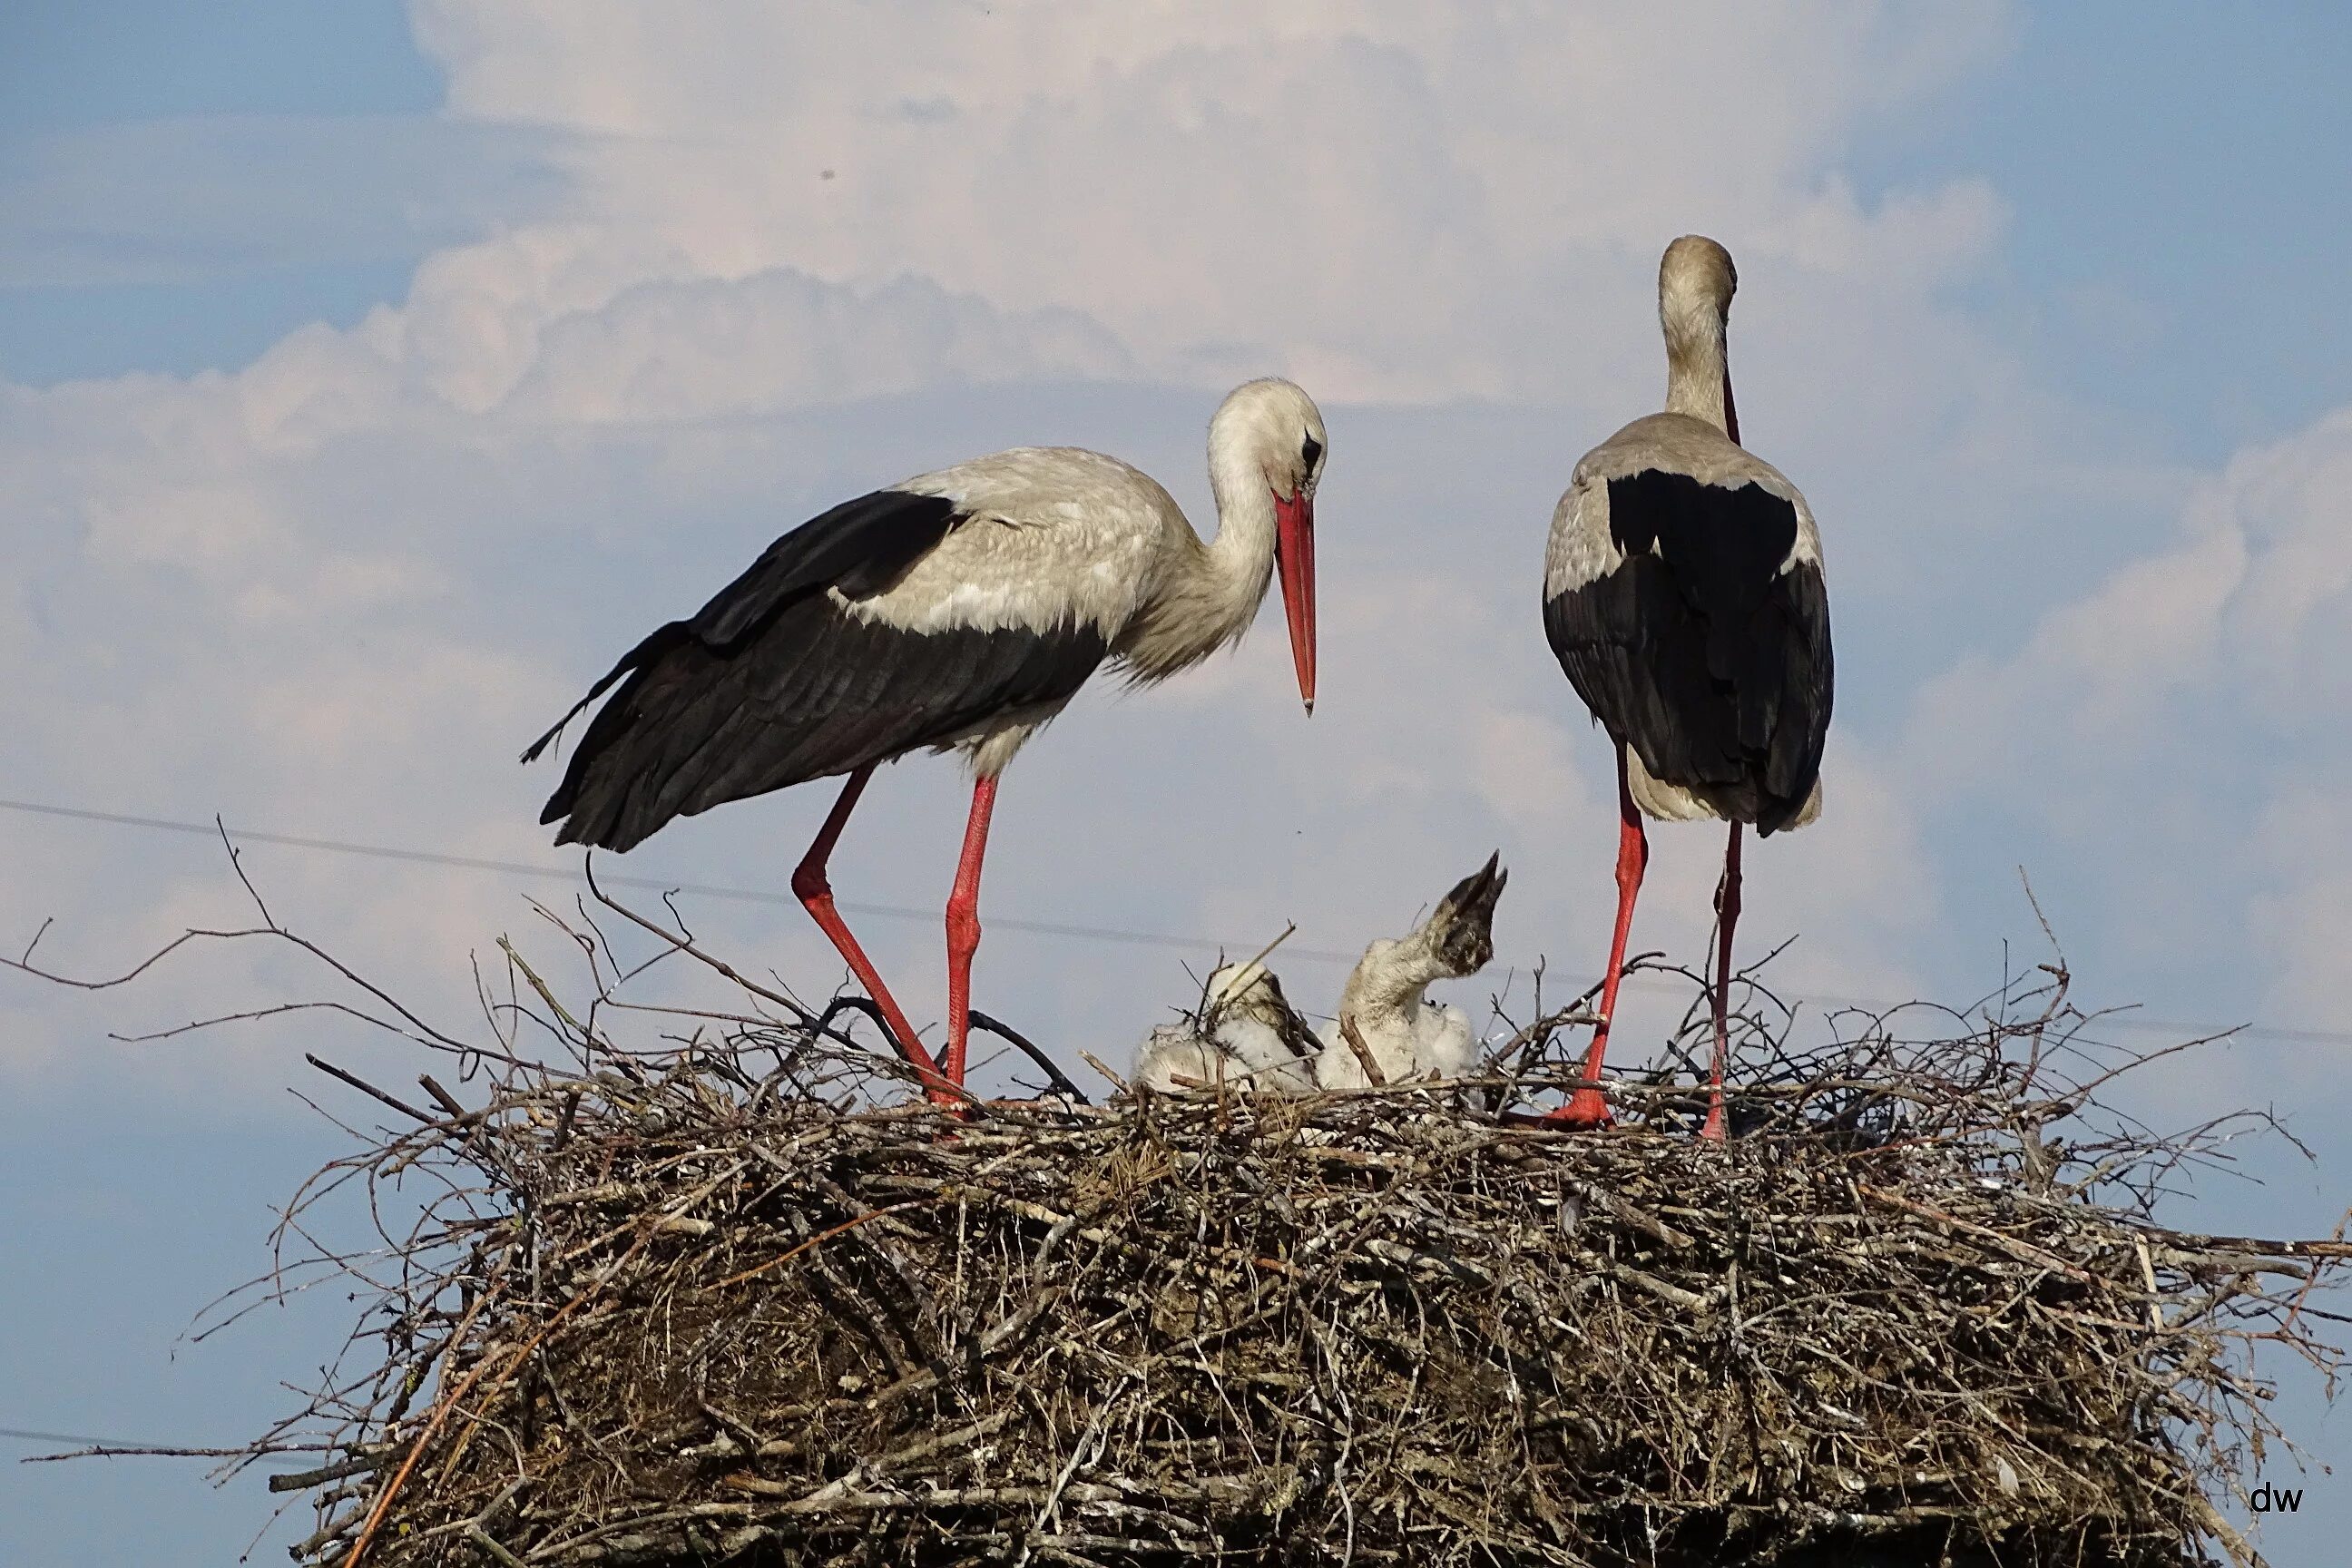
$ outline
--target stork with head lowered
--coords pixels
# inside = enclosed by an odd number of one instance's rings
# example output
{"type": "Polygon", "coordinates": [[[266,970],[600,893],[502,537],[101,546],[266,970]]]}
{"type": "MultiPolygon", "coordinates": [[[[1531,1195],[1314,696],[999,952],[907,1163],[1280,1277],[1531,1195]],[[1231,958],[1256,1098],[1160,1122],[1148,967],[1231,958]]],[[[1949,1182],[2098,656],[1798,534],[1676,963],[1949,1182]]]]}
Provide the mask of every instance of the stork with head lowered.
{"type": "MultiPolygon", "coordinates": [[[[927,474],[843,503],[786,533],[694,616],[656,627],[596,683],[563,722],[605,693],[541,821],[562,824],[556,839],[626,851],[677,818],[821,777],[845,776],[841,794],[792,877],[792,887],[883,1014],[895,1044],[938,1100],[961,1095],[982,866],[1001,772],[1106,662],[1139,684],[1166,679],[1240,637],[1278,572],[1300,694],[1311,714],[1315,694],[1315,498],[1328,447],[1323,418],[1304,390],[1271,378],[1236,387],[1211,420],[1208,458],[1219,528],[1203,542],[1165,489],[1124,461],[1074,447],[1019,447],[927,474]],[[948,1010],[944,1051],[936,1062],[836,910],[826,863],[877,765],[924,748],[961,751],[973,780],[971,809],[947,911],[948,1010]]],[[[523,754],[530,762],[562,730],[561,722],[523,754]]]]}

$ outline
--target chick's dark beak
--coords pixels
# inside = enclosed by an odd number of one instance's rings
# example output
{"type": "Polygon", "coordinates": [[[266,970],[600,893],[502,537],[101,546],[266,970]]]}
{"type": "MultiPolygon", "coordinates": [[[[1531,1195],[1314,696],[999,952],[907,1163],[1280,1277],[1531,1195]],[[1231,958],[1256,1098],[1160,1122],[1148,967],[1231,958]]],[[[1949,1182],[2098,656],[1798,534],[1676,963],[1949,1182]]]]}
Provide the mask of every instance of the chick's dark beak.
{"type": "Polygon", "coordinates": [[[1441,901],[1437,916],[1443,928],[1439,944],[1440,952],[1457,975],[1474,974],[1493,958],[1492,923],[1495,908],[1507,879],[1507,871],[1499,867],[1499,850],[1482,868],[1455,885],[1441,901]]]}

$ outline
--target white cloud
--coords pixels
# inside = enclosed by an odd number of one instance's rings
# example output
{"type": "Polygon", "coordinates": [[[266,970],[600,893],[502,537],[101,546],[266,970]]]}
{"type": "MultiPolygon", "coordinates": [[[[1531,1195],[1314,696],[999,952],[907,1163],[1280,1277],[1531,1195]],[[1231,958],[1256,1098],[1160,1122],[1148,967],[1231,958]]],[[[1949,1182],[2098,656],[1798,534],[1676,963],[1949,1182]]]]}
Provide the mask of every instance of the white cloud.
{"type": "MultiPolygon", "coordinates": [[[[466,276],[455,258],[353,331],[303,328],[241,372],[0,390],[0,501],[12,521],[0,543],[0,644],[11,655],[0,720],[11,736],[13,796],[202,817],[215,808],[249,826],[510,858],[541,854],[525,799],[547,784],[511,776],[514,752],[573,696],[616,633],[543,637],[597,563],[580,547],[602,530],[645,544],[643,505],[679,508],[771,489],[760,455],[773,435],[744,418],[942,383],[1103,375],[1125,368],[1116,343],[1066,311],[1012,315],[917,280],[862,290],[776,271],[740,281],[634,286],[598,309],[504,315],[438,281],[466,276]],[[646,426],[649,440],[604,444],[591,433],[616,419],[646,426]]],[[[460,872],[350,875],[352,868],[278,853],[273,890],[294,910],[445,1007],[466,1007],[463,954],[523,917],[510,889],[460,872]]],[[[87,860],[21,855],[0,899],[0,928],[22,940],[53,913],[94,968],[150,940],[226,884],[225,861],[163,855],[137,833],[9,823],[11,843],[82,844],[87,860]]],[[[208,976],[178,963],[132,1011],[184,1012],[283,974],[237,955],[208,976]]],[[[531,305],[564,297],[572,261],[553,262],[531,305]]],[[[633,593],[632,618],[658,613],[633,593]]]]}
{"type": "Polygon", "coordinates": [[[2151,757],[2199,740],[2184,700],[2216,700],[2292,730],[2315,713],[2340,714],[2352,689],[2342,672],[2352,648],[2343,632],[2352,603],[2352,410],[2337,411],[2284,439],[2238,453],[2222,471],[2187,488],[2177,538],[2151,553],[2124,562],[2087,593],[2046,610],[2025,644],[2005,658],[1971,659],[1923,691],[1912,738],[1925,774],[1972,784],[1997,778],[2029,757],[2092,777],[2143,770],[2151,757]]]}
{"type": "MultiPolygon", "coordinates": [[[[2319,780],[2352,768],[2352,740],[2341,726],[2352,687],[2352,410],[2339,410],[2280,440],[2252,446],[2182,491],[2174,538],[2049,611],[2011,654],[1968,658],[1919,692],[1903,747],[1902,772],[1928,811],[1943,815],[1991,805],[2039,822],[2072,852],[2071,901],[2093,913],[2092,947],[2126,981],[2158,988],[2192,975],[2200,983],[2182,1004],[2205,1021],[2261,1016],[2329,1025],[2346,953],[2352,953],[2352,833],[2319,780]]],[[[2262,1058],[2263,1072],[2306,1073],[2334,1047],[2282,1046],[2262,1058]]]]}
{"type": "Polygon", "coordinates": [[[1132,363],[1111,335],[1074,311],[1054,310],[1003,314],[974,296],[953,296],[928,282],[907,278],[869,292],[832,286],[780,268],[735,282],[709,279],[638,284],[601,310],[561,318],[544,329],[533,367],[510,395],[512,411],[520,418],[590,424],[633,419],[688,420],[755,414],[814,402],[845,402],[947,382],[1117,376],[1132,373],[1132,363]]]}
{"type": "Polygon", "coordinates": [[[1104,323],[1157,375],[1222,381],[1279,363],[1338,398],[1554,394],[1575,382],[1589,321],[1624,260],[1695,225],[1808,268],[1925,279],[1982,250],[1999,206],[1978,183],[1896,195],[1874,213],[1823,169],[1860,120],[1945,83],[2002,40],[1999,6],[1944,7],[1895,19],[1872,6],[1822,5],[1768,13],[1732,5],[1669,18],[1643,6],[1111,5],[991,7],[964,4],[719,5],[647,25],[634,6],[434,3],[418,7],[419,36],[449,71],[454,112],[573,134],[568,163],[613,236],[704,275],[735,279],[781,265],[831,279],[877,282],[909,272],[1013,309],[1068,308],[1104,323]]]}
{"type": "Polygon", "coordinates": [[[2347,673],[2347,605],[2352,598],[2352,407],[2336,412],[2285,440],[2255,447],[2234,458],[2224,479],[2212,526],[2245,535],[2254,554],[2241,587],[2225,613],[2232,638],[2242,647],[2245,670],[2263,688],[2276,710],[2342,713],[2352,692],[2352,674],[2347,673]]]}
{"type": "MultiPolygon", "coordinates": [[[[2285,1016],[2332,1023],[2341,1016],[2344,975],[2352,960],[2352,811],[2337,793],[2296,781],[2284,784],[2262,809],[2252,836],[2263,884],[2247,902],[2251,937],[2271,958],[2270,1000],[2285,1016]]],[[[2305,1053],[2315,1064],[2340,1065],[2341,1049],[2305,1053]]]]}

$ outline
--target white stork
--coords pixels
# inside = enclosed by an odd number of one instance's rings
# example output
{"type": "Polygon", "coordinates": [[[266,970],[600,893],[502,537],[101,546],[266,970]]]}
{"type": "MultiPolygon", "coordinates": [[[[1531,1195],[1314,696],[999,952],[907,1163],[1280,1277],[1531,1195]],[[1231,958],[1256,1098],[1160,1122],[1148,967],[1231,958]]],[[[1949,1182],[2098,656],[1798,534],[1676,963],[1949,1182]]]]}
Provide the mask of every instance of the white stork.
{"type": "Polygon", "coordinates": [[[1671,243],[1660,263],[1660,310],[1669,363],[1665,410],[1633,422],[1580,458],[1550,523],[1544,595],[1547,636],[1569,679],[1616,746],[1621,818],[1617,913],[1596,1030],[1580,1089],[1556,1115],[1578,1125],[1605,1125],[1610,1110],[1598,1084],[1619,989],[1633,904],[1648,856],[1641,814],[1669,820],[1728,819],[1729,836],[1719,889],[1712,1095],[1704,1136],[1724,1137],[1721,1091],[1733,932],[1739,910],[1741,827],[1753,824],[1761,837],[1811,822],[1821,808],[1820,766],[1832,703],[1832,667],[1827,601],[1816,524],[1801,493],[1777,470],[1740,447],[1725,339],[1737,274],[1728,253],[1712,239],[1688,235],[1671,243]]]}
{"type": "Polygon", "coordinates": [[[823,776],[847,774],[842,793],[791,879],[793,889],[884,1014],[896,1043],[936,1100],[958,1099],[965,1070],[971,964],[982,934],[976,910],[983,851],[1000,772],[1106,660],[1139,684],[1160,681],[1237,639],[1255,617],[1278,563],[1300,694],[1311,714],[1315,691],[1314,496],[1324,465],[1326,429],[1314,402],[1289,381],[1264,378],[1235,388],[1211,420],[1208,461],[1220,528],[1204,544],[1165,489],[1125,462],[1076,447],[1013,448],[846,501],[785,534],[691,618],[660,626],[624,657],[522,760],[530,762],[579,711],[617,682],[619,689],[593,717],[540,820],[563,823],[556,839],[626,851],[677,817],[823,776]],[[961,750],[975,781],[968,826],[946,915],[949,995],[946,1047],[936,1065],[837,911],[824,869],[829,856],[876,765],[920,748],[961,750]]]}
{"type": "Polygon", "coordinates": [[[1315,1057],[1322,1043],[1287,1003],[1277,978],[1258,961],[1222,965],[1213,972],[1203,987],[1201,1006],[1181,1024],[1156,1026],[1138,1052],[1135,1083],[1162,1092],[1179,1089],[1232,1089],[1247,1091],[1305,1092],[1315,1088],[1315,1057]]]}
{"type": "Polygon", "coordinates": [[[1450,1079],[1465,1076],[1476,1063],[1478,1042],[1468,1016],[1458,1007],[1429,1002],[1425,990],[1436,981],[1474,975],[1493,958],[1492,920],[1497,900],[1507,879],[1496,855],[1448,891],[1427,918],[1405,937],[1371,942],[1348,979],[1315,1072],[1324,1089],[1366,1087],[1371,1079],[1348,1035],[1349,1031],[1380,1068],[1383,1083],[1397,1084],[1418,1079],[1450,1079]]]}

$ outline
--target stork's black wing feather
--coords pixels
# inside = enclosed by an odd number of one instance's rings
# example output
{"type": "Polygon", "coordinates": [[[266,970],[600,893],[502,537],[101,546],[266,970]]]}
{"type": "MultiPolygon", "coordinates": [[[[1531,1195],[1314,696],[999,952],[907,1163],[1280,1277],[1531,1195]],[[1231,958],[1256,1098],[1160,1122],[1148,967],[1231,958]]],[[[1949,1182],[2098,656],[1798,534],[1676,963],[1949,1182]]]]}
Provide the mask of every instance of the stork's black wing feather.
{"type": "Polygon", "coordinates": [[[1799,526],[1793,504],[1753,483],[1728,489],[1671,472],[1645,470],[1608,481],[1610,531],[1624,560],[1613,570],[1546,600],[1549,639],[1571,683],[1614,739],[1633,746],[1652,776],[1691,791],[1766,834],[1788,826],[1801,810],[1817,780],[1832,700],[1833,675],[1825,588],[1817,563],[1788,563],[1799,526]]]}
{"type": "Polygon", "coordinates": [[[714,648],[726,649],[757,629],[764,620],[798,597],[836,587],[846,598],[862,599],[884,592],[967,518],[947,498],[882,489],[838,505],[782,536],[688,623],[696,637],[714,648]]]}
{"type": "MultiPolygon", "coordinates": [[[[885,592],[965,518],[943,499],[883,490],[840,506],[785,535],[692,618],[661,626],[619,661],[572,712],[618,682],[619,688],[591,721],[541,820],[564,823],[557,839],[625,850],[677,816],[952,740],[997,713],[1058,702],[1072,694],[1106,656],[1104,638],[1093,628],[906,630],[866,620],[844,608],[826,590],[857,600],[885,592]]],[[[524,753],[530,761],[556,731],[524,753]]]]}
{"type": "Polygon", "coordinates": [[[520,761],[532,763],[578,714],[620,679],[691,639],[725,651],[783,605],[834,585],[853,598],[882,592],[964,520],[949,499],[882,489],[838,505],[777,539],[755,562],[688,619],[659,626],[615,663],[560,720],[524,751],[520,761]]]}

